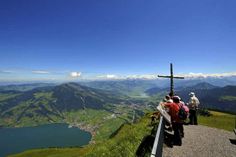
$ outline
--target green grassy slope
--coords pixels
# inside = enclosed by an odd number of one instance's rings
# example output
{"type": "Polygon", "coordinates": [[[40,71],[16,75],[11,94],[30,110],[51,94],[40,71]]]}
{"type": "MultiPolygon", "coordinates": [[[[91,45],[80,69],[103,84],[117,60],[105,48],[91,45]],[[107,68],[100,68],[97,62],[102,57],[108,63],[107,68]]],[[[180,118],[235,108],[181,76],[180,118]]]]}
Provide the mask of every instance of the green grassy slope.
{"type": "Polygon", "coordinates": [[[153,127],[148,124],[150,124],[150,120],[149,115],[145,115],[139,122],[135,124],[127,124],[123,126],[120,130],[117,135],[110,139],[99,143],[96,145],[92,146],[92,151],[89,152],[84,156],[89,157],[103,156],[105,157],[109,156],[110,157],[125,157],[134,157],[139,145],[141,144],[142,140],[146,135],[150,135],[152,128],[153,127]]]}
{"type": "Polygon", "coordinates": [[[211,127],[222,129],[226,130],[231,131],[234,129],[235,125],[235,119],[236,115],[220,112],[212,111],[211,111],[209,112],[213,115],[209,117],[199,116],[199,124],[204,125],[211,127]]]}
{"type": "MultiPolygon", "coordinates": [[[[24,96],[22,99],[20,95],[18,98],[12,98],[11,100],[7,101],[2,101],[1,100],[0,105],[4,107],[0,108],[3,110],[0,114],[1,119],[0,121],[0,125],[1,125],[5,127],[17,127],[30,126],[34,126],[42,124],[46,124],[54,122],[60,122],[62,118],[51,102],[55,100],[52,96],[52,92],[39,91],[39,92],[26,93],[29,95],[26,100],[24,96]],[[13,105],[9,108],[4,110],[8,105],[13,105]]],[[[2,98],[5,95],[1,94],[2,98]]]]}

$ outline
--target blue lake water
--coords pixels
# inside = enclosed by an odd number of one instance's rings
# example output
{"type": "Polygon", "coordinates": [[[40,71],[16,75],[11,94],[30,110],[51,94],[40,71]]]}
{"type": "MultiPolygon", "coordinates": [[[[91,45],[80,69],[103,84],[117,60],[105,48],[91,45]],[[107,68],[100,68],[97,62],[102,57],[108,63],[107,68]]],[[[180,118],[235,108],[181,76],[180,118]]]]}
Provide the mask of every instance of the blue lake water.
{"type": "Polygon", "coordinates": [[[4,157],[10,154],[18,153],[26,150],[36,148],[59,147],[82,146],[88,144],[91,139],[91,134],[78,128],[68,128],[68,124],[50,124],[48,125],[43,125],[34,127],[14,128],[0,128],[0,157],[4,157]]]}

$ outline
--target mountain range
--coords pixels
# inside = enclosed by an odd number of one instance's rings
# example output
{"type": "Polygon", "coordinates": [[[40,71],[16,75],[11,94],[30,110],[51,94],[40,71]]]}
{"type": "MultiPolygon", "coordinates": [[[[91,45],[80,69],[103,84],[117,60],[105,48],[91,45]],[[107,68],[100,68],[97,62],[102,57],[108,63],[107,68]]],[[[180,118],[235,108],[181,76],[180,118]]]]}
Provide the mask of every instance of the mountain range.
{"type": "Polygon", "coordinates": [[[0,91],[0,125],[6,124],[10,125],[27,121],[30,119],[36,122],[39,121],[55,121],[59,119],[63,119],[64,113],[66,112],[88,108],[97,109],[103,109],[103,105],[110,103],[118,103],[122,102],[125,97],[123,97],[114,93],[88,87],[80,85],[76,83],[66,83],[60,85],[34,88],[34,89],[26,91],[12,91],[14,90],[6,91],[0,91]]]}
{"type": "Polygon", "coordinates": [[[16,84],[4,85],[0,86],[0,91],[14,90],[15,91],[26,91],[31,90],[35,88],[42,87],[53,86],[57,85],[53,83],[28,83],[26,84],[16,84]]]}
{"type": "MultiPolygon", "coordinates": [[[[87,82],[82,85],[77,83],[64,83],[59,85],[53,84],[38,84],[6,86],[0,86],[0,126],[12,126],[26,124],[34,122],[36,124],[46,122],[55,122],[59,120],[63,120],[65,113],[72,111],[81,110],[86,108],[97,109],[105,109],[103,105],[110,104],[130,104],[129,100],[138,101],[129,97],[135,95],[145,93],[150,96],[150,99],[155,98],[161,98],[168,93],[169,89],[168,87],[159,87],[157,82],[148,80],[127,80],[123,81],[105,81],[87,82]]],[[[196,83],[195,81],[187,85],[179,86],[175,85],[175,91],[186,103],[189,98],[188,94],[191,92],[195,92],[203,107],[236,113],[236,86],[227,86],[221,87],[205,82],[196,83]]],[[[150,100],[146,97],[142,102],[150,100]]]]}
{"type": "MultiPolygon", "coordinates": [[[[170,80],[168,79],[162,79],[159,78],[155,79],[133,79],[113,80],[94,81],[82,82],[78,82],[81,84],[90,87],[105,90],[113,91],[125,94],[131,96],[135,96],[142,95],[145,91],[154,87],[158,89],[169,88],[170,84],[170,80]]],[[[231,76],[229,77],[205,77],[187,78],[183,80],[177,80],[179,79],[174,80],[174,84],[176,89],[179,88],[191,87],[203,82],[208,83],[214,86],[223,87],[229,85],[236,85],[236,78],[235,76],[231,76]]]]}
{"type": "Polygon", "coordinates": [[[157,85],[155,81],[151,80],[133,79],[129,79],[131,80],[121,80],[99,81],[81,82],[79,83],[86,86],[103,90],[111,91],[115,92],[120,93],[131,96],[135,96],[139,95],[148,89],[156,86],[157,85]]]}

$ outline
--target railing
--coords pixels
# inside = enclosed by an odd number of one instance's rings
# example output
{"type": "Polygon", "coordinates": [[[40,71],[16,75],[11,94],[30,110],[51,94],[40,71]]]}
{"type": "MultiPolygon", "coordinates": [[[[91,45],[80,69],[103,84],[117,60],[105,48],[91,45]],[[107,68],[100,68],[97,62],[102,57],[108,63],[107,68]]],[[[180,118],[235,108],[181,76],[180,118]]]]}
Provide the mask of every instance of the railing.
{"type": "Polygon", "coordinates": [[[155,139],[152,150],[151,155],[151,157],[162,157],[162,151],[164,139],[164,132],[165,120],[162,115],[160,118],[160,120],[157,131],[155,139]]]}

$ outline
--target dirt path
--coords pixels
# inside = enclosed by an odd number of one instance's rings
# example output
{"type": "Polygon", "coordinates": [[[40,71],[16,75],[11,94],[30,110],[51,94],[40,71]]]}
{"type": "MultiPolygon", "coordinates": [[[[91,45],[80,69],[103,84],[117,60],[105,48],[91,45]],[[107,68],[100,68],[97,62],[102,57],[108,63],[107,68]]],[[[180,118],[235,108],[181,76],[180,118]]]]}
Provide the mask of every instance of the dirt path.
{"type": "Polygon", "coordinates": [[[232,130],[232,132],[222,130],[199,125],[197,126],[190,125],[188,126],[184,126],[185,132],[185,136],[183,139],[183,145],[181,146],[174,146],[173,148],[165,147],[164,145],[163,153],[163,157],[236,157],[236,145],[231,144],[229,139],[236,139],[236,137],[232,130]]]}

